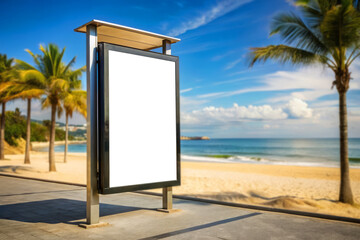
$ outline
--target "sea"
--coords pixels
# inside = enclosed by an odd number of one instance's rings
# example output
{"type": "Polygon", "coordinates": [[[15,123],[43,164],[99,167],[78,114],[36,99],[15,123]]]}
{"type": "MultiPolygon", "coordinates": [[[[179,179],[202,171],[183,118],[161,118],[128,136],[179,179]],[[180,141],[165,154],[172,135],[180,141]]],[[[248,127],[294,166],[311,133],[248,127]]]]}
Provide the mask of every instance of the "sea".
{"type": "MultiPolygon", "coordinates": [[[[339,167],[339,139],[272,139],[268,138],[264,139],[246,139],[240,138],[238,139],[221,139],[199,140],[181,140],[181,160],[186,161],[224,162],[233,163],[273,164],[282,165],[317,166],[339,167]]],[[[351,138],[349,141],[349,151],[350,167],[355,168],[360,168],[360,138],[351,138]]],[[[69,152],[86,152],[86,144],[69,145],[69,152]]],[[[64,152],[64,146],[60,145],[55,147],[55,152],[64,152]]],[[[47,147],[44,151],[48,151],[47,147]]]]}

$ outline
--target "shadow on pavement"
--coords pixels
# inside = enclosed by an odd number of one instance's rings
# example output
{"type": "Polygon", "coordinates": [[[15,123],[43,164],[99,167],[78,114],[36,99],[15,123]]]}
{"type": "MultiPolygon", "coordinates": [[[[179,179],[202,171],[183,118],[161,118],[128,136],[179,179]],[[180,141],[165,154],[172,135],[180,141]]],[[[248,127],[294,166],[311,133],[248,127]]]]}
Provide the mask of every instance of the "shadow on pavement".
{"type": "MultiPolygon", "coordinates": [[[[58,198],[60,199],[55,199],[39,201],[35,201],[22,203],[3,205],[0,206],[0,219],[5,219],[24,222],[35,223],[44,223],[55,224],[59,223],[80,224],[79,220],[86,218],[86,202],[77,200],[58,198]]],[[[144,209],[145,208],[140,208],[128,206],[116,205],[100,203],[100,215],[103,216],[111,215],[144,209]]]]}
{"type": "Polygon", "coordinates": [[[140,239],[142,240],[146,240],[159,239],[171,237],[177,235],[186,233],[202,229],[207,228],[213,227],[219,225],[244,219],[251,217],[252,217],[262,214],[260,213],[254,212],[256,213],[252,213],[235,217],[222,220],[205,224],[192,227],[175,231],[170,232],[150,237],[140,239]]]}

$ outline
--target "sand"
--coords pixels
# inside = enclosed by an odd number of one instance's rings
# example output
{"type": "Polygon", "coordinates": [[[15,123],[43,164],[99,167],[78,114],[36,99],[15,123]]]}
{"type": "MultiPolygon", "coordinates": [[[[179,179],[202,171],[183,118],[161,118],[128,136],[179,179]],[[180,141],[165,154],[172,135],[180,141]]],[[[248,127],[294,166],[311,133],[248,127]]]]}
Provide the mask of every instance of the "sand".
{"type": "MultiPolygon", "coordinates": [[[[290,166],[234,163],[182,162],[181,187],[174,187],[174,194],[213,199],[223,201],[260,205],[336,215],[360,218],[360,169],[350,169],[352,189],[356,205],[338,203],[339,181],[339,168],[290,166]]],[[[0,161],[0,172],[10,174],[68,182],[86,184],[86,155],[82,153],[69,153],[68,163],[63,163],[63,153],[56,153],[56,164],[57,172],[48,172],[48,153],[31,152],[31,165],[23,164],[24,155],[6,155],[7,160],[0,161]]],[[[160,192],[160,188],[154,191],[160,192]]]]}

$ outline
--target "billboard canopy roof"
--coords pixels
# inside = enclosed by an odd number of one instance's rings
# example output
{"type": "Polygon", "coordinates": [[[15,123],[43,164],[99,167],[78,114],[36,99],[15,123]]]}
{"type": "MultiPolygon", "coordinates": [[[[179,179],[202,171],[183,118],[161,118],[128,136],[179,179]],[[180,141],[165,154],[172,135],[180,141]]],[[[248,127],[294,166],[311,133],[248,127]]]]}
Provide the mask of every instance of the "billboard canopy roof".
{"type": "Polygon", "coordinates": [[[149,50],[161,47],[163,46],[163,40],[168,40],[172,44],[180,41],[180,39],[137,29],[116,24],[98,20],[93,20],[73,30],[76,32],[86,33],[86,27],[89,25],[93,25],[97,26],[98,42],[102,42],[114,44],[144,50],[149,50]]]}

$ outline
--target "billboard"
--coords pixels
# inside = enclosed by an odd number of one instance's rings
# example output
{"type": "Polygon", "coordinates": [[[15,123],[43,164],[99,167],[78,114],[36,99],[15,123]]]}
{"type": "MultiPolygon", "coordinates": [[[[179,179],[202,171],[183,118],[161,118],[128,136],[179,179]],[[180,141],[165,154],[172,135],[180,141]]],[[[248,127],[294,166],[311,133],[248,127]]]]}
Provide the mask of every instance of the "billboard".
{"type": "Polygon", "coordinates": [[[99,95],[98,109],[99,117],[99,167],[100,193],[105,194],[173,186],[180,185],[180,154],[179,109],[179,62],[178,57],[114,45],[106,43],[100,43],[98,48],[99,58],[99,95]]]}

